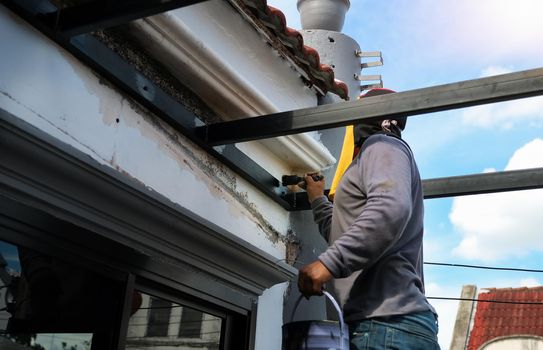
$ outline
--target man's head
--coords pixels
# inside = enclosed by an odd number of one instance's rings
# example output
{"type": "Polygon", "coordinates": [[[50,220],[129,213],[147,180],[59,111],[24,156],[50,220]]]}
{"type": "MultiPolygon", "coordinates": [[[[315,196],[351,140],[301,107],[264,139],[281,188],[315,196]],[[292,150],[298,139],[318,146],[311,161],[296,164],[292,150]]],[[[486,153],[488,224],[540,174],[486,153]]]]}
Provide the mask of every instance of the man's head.
{"type": "MultiPolygon", "coordinates": [[[[384,119],[363,122],[354,126],[354,138],[355,146],[361,147],[361,145],[369,136],[379,132],[386,132],[394,134],[399,137],[401,136],[401,132],[406,127],[407,117],[383,118],[384,119]]],[[[394,93],[396,91],[384,88],[376,88],[370,90],[366,93],[359,96],[359,98],[364,98],[387,94],[394,93]]]]}

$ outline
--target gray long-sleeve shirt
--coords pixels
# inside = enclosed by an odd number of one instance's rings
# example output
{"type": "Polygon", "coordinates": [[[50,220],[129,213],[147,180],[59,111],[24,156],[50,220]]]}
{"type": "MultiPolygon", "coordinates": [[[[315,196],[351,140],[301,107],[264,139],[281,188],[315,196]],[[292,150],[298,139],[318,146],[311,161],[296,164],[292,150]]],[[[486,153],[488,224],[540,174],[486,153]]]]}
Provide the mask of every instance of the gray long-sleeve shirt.
{"type": "Polygon", "coordinates": [[[424,295],[423,260],[422,238],[423,234],[423,195],[419,172],[410,149],[403,141],[391,136],[379,134],[370,136],[364,144],[361,151],[343,175],[336,192],[333,206],[324,196],[312,202],[314,218],[322,235],[329,241],[330,247],[318,258],[335,277],[329,284],[343,309],[346,322],[373,317],[398,315],[430,310],[435,312],[424,295]]]}

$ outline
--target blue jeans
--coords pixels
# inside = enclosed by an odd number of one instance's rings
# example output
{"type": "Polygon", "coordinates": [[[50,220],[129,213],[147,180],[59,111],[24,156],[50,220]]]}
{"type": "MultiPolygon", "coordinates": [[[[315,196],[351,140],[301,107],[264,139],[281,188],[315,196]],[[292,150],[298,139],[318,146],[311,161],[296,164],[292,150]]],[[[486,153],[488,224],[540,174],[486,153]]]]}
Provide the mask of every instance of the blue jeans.
{"type": "Polygon", "coordinates": [[[438,326],[436,317],[431,311],[412,314],[368,319],[349,323],[350,339],[350,350],[440,350],[437,340],[438,326]]]}

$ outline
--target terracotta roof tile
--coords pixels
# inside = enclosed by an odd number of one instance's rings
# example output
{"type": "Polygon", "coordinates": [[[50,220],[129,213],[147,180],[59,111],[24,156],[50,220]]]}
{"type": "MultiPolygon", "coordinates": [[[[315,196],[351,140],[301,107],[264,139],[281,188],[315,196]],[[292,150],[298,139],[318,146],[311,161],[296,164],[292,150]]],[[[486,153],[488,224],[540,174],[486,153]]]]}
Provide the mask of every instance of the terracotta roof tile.
{"type": "Polygon", "coordinates": [[[348,86],[342,81],[335,79],[333,68],[320,62],[320,58],[317,50],[308,46],[304,45],[302,34],[298,31],[292,28],[288,27],[284,13],[278,9],[271,6],[267,5],[267,0],[229,0],[232,5],[253,25],[282,56],[289,60],[302,76],[304,80],[323,94],[330,92],[335,94],[348,101],[348,86]]]}
{"type": "Polygon", "coordinates": [[[511,302],[543,302],[543,287],[538,287],[530,288],[524,287],[522,288],[507,288],[499,289],[493,288],[479,294],[478,299],[481,300],[477,304],[475,315],[474,324],[469,336],[468,350],[476,350],[486,342],[497,337],[516,335],[532,335],[543,336],[543,305],[482,302],[484,300],[495,300],[511,302]]]}

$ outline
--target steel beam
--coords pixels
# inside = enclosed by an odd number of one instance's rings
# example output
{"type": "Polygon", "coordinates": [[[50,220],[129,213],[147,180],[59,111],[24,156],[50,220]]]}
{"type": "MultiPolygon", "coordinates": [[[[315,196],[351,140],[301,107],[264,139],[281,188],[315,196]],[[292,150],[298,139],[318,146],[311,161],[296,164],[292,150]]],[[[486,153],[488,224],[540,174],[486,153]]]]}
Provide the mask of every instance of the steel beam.
{"type": "Polygon", "coordinates": [[[226,144],[274,137],[359,123],[364,120],[373,120],[385,117],[409,116],[504,101],[535,96],[543,94],[543,68],[535,69],[478,79],[465,81],[385,95],[376,96],[364,99],[278,113],[262,116],[212,124],[198,128],[196,132],[205,142],[211,145],[226,144]]]}
{"type": "Polygon", "coordinates": [[[49,15],[51,24],[54,28],[69,36],[86,33],[126,23],[141,18],[206,1],[207,0],[96,0],[79,5],[61,9],[49,15]]]}
{"type": "Polygon", "coordinates": [[[470,175],[440,178],[424,180],[423,185],[425,199],[480,194],[487,193],[511,191],[534,189],[543,188],[543,168],[528,169],[508,171],[470,175]]]}
{"type": "MultiPolygon", "coordinates": [[[[543,188],[543,168],[528,169],[487,173],[470,175],[428,179],[422,181],[423,186],[424,198],[429,199],[460,196],[523,190],[536,189],[543,188]]],[[[284,200],[290,203],[291,210],[297,211],[311,209],[308,201],[306,192],[291,193],[282,196],[284,200]]]]}

